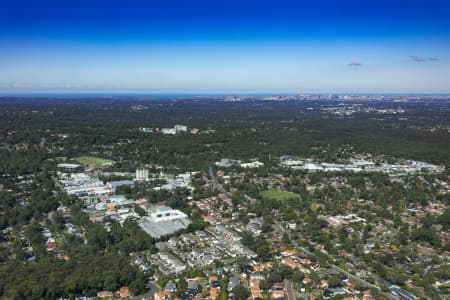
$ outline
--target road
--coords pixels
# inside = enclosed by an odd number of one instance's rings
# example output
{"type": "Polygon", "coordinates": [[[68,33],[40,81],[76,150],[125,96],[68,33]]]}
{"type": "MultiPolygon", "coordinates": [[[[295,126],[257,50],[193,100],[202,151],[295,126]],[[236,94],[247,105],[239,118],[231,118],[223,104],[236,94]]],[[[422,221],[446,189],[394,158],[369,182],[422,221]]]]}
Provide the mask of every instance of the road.
{"type": "Polygon", "coordinates": [[[379,287],[368,282],[346,271],[335,265],[331,265],[330,263],[330,267],[336,271],[341,273],[342,274],[343,274],[349,278],[365,286],[367,286],[373,289],[374,289],[378,290],[380,294],[389,299],[398,299],[398,298],[390,294],[383,292],[379,287]]]}
{"type": "Polygon", "coordinates": [[[292,282],[293,281],[289,280],[286,285],[287,295],[288,300],[295,300],[295,296],[292,288],[292,282]]]}
{"type": "Polygon", "coordinates": [[[155,284],[151,282],[149,282],[146,287],[150,289],[144,294],[138,296],[134,296],[129,299],[133,300],[149,300],[154,298],[154,293],[159,291],[160,290],[158,286],[155,284]]]}
{"type": "Polygon", "coordinates": [[[209,175],[211,178],[215,189],[219,191],[220,193],[224,193],[225,194],[229,197],[231,197],[231,194],[225,190],[221,184],[218,181],[214,174],[213,168],[210,165],[209,170],[209,175]]]}

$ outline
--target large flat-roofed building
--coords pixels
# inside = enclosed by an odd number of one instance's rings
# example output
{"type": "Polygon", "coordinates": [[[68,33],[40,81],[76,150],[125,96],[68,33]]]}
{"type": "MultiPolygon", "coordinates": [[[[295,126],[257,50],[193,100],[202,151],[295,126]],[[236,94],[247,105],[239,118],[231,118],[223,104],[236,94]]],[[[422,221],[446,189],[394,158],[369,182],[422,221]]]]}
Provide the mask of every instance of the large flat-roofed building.
{"type": "Polygon", "coordinates": [[[174,128],[177,134],[181,133],[182,132],[187,132],[187,126],[185,125],[175,125],[174,128]]]}
{"type": "Polygon", "coordinates": [[[162,236],[169,235],[179,230],[187,228],[190,223],[188,216],[179,210],[175,210],[169,207],[160,207],[155,210],[150,212],[148,216],[144,218],[139,222],[139,226],[152,237],[157,238],[162,236]]]}
{"type": "Polygon", "coordinates": [[[82,169],[83,167],[82,165],[70,163],[60,163],[58,164],[57,165],[58,169],[59,168],[71,170],[74,170],[79,168],[82,169]]]}
{"type": "Polygon", "coordinates": [[[130,186],[134,184],[135,183],[131,180],[120,180],[118,181],[111,181],[107,183],[107,186],[111,188],[114,193],[116,192],[116,188],[122,186],[130,186]]]}
{"type": "Polygon", "coordinates": [[[73,173],[69,174],[63,173],[59,173],[59,178],[62,185],[65,191],[70,195],[84,196],[93,195],[100,195],[111,194],[112,190],[109,186],[106,185],[100,180],[96,177],[93,177],[88,174],[84,173],[73,173]]]}
{"type": "Polygon", "coordinates": [[[239,161],[237,161],[233,159],[224,158],[219,161],[220,162],[215,162],[215,165],[221,167],[231,167],[237,163],[239,161]]]}

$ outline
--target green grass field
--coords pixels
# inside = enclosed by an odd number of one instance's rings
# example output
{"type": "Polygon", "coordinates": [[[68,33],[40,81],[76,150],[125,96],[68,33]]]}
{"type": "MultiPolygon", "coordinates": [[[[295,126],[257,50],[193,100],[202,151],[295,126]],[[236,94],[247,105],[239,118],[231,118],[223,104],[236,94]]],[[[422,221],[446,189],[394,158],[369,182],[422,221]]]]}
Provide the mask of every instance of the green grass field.
{"type": "Polygon", "coordinates": [[[91,156],[83,156],[75,158],[74,159],[75,161],[80,164],[90,167],[96,168],[104,166],[110,164],[114,163],[114,161],[107,159],[91,156]]]}
{"type": "Polygon", "coordinates": [[[290,199],[300,198],[300,195],[295,193],[286,191],[278,190],[264,190],[266,191],[261,191],[260,194],[263,198],[269,199],[280,200],[280,201],[290,199]]]}

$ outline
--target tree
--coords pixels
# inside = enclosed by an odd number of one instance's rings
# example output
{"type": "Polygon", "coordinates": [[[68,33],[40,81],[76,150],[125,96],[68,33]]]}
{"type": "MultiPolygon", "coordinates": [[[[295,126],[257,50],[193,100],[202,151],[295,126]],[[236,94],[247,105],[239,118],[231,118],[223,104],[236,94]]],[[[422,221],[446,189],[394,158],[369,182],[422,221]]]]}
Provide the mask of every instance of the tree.
{"type": "Polygon", "coordinates": [[[250,295],[250,293],[244,286],[240,284],[241,285],[236,286],[233,290],[234,295],[240,300],[247,300],[250,295]]]}
{"type": "Polygon", "coordinates": [[[219,300],[227,300],[228,298],[228,294],[227,290],[228,290],[229,279],[228,277],[224,275],[221,279],[221,290],[219,296],[219,300]]]}
{"type": "Polygon", "coordinates": [[[136,205],[134,209],[135,212],[141,217],[146,216],[147,214],[147,213],[141,206],[137,205],[136,205]]]}
{"type": "Polygon", "coordinates": [[[138,273],[138,275],[135,280],[130,283],[129,288],[133,295],[139,295],[145,292],[145,280],[142,274],[140,273],[138,273]]]}
{"type": "Polygon", "coordinates": [[[333,276],[329,278],[328,285],[331,288],[340,287],[341,285],[341,281],[338,276],[333,276]]]}

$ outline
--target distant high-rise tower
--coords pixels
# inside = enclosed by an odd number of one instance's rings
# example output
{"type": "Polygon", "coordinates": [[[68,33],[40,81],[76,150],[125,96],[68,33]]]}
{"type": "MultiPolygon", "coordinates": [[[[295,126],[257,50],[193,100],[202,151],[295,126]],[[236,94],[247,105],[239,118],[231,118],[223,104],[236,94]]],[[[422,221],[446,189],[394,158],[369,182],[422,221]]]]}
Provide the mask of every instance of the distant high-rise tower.
{"type": "Polygon", "coordinates": [[[339,96],[337,95],[335,95],[332,93],[329,94],[329,99],[331,100],[335,99],[335,100],[339,99],[339,96]]]}
{"type": "Polygon", "coordinates": [[[136,173],[135,180],[138,181],[144,181],[148,180],[148,178],[149,174],[148,169],[142,168],[138,168],[137,170],[136,168],[136,173]]]}

